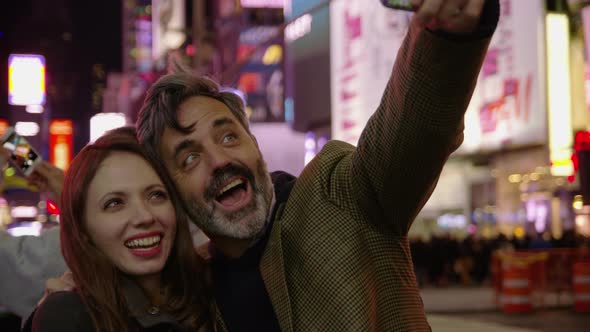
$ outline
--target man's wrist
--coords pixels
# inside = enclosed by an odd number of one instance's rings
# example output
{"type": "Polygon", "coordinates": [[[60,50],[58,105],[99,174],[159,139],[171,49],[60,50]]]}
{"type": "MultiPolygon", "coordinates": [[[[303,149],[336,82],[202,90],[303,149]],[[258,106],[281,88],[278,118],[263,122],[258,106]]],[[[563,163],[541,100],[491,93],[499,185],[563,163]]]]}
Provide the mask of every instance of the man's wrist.
{"type": "Polygon", "coordinates": [[[492,36],[498,24],[500,13],[500,7],[499,0],[485,0],[484,6],[482,12],[478,25],[473,32],[460,34],[456,33],[447,32],[443,30],[430,30],[434,34],[453,41],[468,41],[488,38],[492,36]]]}

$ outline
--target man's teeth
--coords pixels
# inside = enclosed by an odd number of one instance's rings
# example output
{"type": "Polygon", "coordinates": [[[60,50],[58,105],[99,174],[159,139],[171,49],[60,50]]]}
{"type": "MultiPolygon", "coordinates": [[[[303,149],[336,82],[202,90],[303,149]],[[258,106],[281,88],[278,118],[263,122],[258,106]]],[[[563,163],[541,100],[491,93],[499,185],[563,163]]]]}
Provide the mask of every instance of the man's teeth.
{"type": "Polygon", "coordinates": [[[243,184],[243,180],[241,179],[236,179],[228,184],[224,187],[222,189],[219,194],[220,195],[224,194],[224,193],[233,188],[241,184],[243,184]]]}
{"type": "Polygon", "coordinates": [[[150,247],[160,242],[161,240],[161,236],[159,235],[155,235],[157,236],[148,237],[140,239],[131,240],[126,242],[125,245],[129,248],[130,248],[150,247]]]}

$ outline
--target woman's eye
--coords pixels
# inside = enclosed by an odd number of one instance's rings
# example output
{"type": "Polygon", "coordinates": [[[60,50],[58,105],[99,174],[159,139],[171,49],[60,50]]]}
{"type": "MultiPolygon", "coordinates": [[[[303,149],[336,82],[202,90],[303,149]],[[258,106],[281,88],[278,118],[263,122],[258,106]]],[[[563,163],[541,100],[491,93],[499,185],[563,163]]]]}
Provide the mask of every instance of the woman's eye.
{"type": "Polygon", "coordinates": [[[161,201],[167,200],[168,196],[166,192],[159,190],[157,191],[155,191],[150,194],[150,199],[154,200],[161,201]]]}
{"type": "Polygon", "coordinates": [[[118,199],[110,199],[105,203],[103,207],[105,210],[112,209],[122,204],[123,204],[122,200],[118,199]]]}

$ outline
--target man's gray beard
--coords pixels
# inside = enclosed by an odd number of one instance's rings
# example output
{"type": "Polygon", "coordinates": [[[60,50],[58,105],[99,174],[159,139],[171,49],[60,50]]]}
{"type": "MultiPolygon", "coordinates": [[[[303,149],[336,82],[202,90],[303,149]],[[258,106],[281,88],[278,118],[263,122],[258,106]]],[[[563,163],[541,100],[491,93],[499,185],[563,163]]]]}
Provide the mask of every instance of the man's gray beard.
{"type": "Polygon", "coordinates": [[[263,174],[260,188],[254,183],[250,184],[253,190],[254,198],[248,205],[236,212],[225,214],[215,208],[214,204],[206,206],[202,206],[193,199],[185,199],[185,204],[188,214],[192,221],[206,234],[210,237],[215,236],[219,236],[237,239],[253,239],[259,236],[264,229],[267,222],[269,212],[271,196],[267,198],[267,194],[272,187],[272,182],[269,175],[264,166],[258,164],[258,170],[259,176],[263,174]]]}

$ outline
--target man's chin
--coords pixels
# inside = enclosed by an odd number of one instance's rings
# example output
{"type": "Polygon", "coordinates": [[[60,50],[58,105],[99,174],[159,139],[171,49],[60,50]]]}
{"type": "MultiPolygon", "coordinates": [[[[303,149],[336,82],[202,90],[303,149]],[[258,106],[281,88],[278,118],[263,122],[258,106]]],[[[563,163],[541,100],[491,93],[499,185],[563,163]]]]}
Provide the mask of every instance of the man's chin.
{"type": "Polygon", "coordinates": [[[219,220],[213,224],[218,225],[213,232],[218,236],[222,236],[228,238],[243,240],[254,239],[259,237],[264,231],[266,225],[265,221],[249,219],[250,220],[229,220],[226,219],[222,221],[218,219],[219,220]]]}

